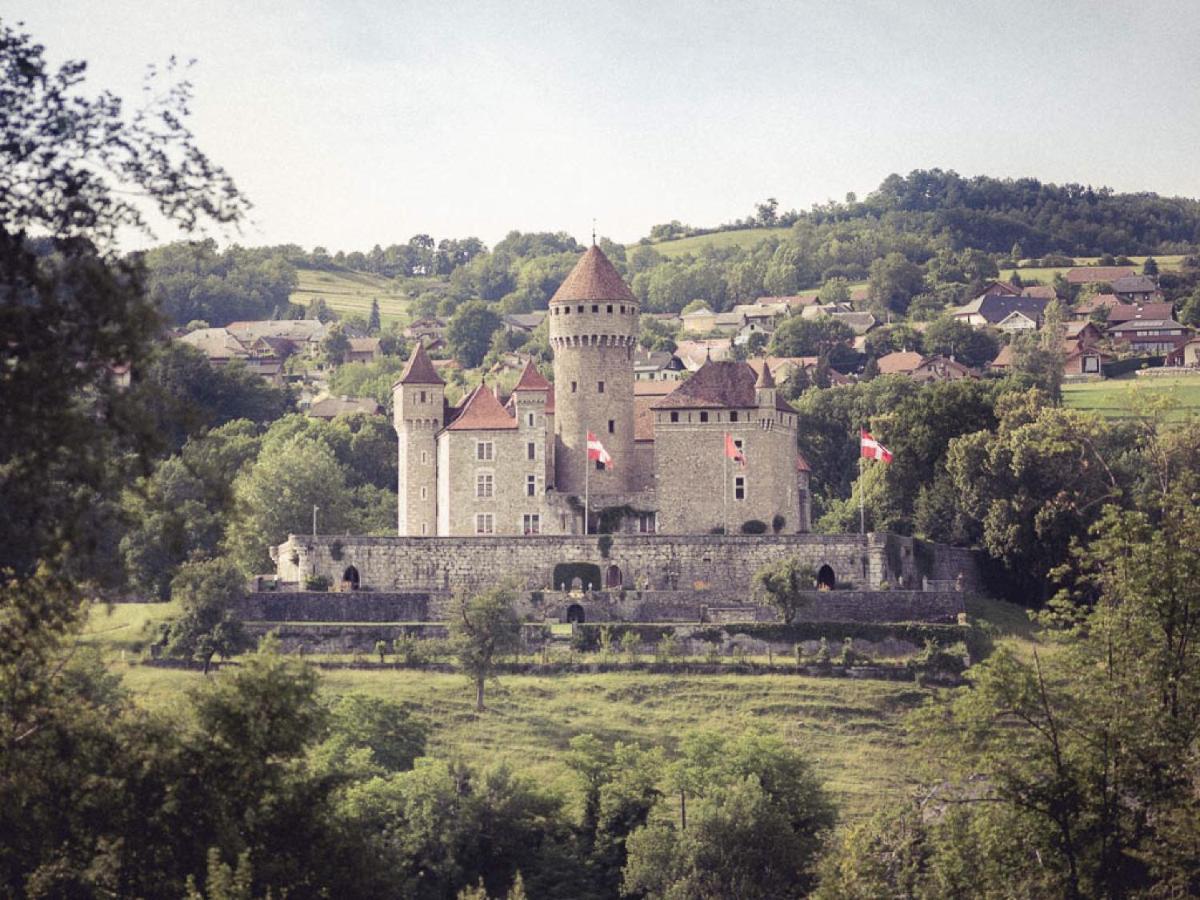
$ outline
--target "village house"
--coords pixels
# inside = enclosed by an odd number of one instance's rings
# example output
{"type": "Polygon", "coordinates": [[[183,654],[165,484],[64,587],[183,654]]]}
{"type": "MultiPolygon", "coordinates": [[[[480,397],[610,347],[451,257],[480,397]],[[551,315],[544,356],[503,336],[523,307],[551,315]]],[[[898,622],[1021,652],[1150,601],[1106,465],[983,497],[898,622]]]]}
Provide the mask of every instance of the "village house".
{"type": "Polygon", "coordinates": [[[634,353],[633,361],[635,382],[648,381],[676,381],[680,379],[685,368],[682,362],[675,354],[665,351],[650,351],[639,348],[634,353]]]}
{"type": "Polygon", "coordinates": [[[1129,304],[1119,302],[1108,307],[1105,322],[1110,332],[1114,325],[1120,325],[1130,321],[1171,319],[1175,316],[1173,304],[1166,302],[1156,302],[1141,304],[1129,304]]]}
{"type": "Polygon", "coordinates": [[[1165,365],[1195,370],[1200,370],[1200,336],[1195,336],[1178,346],[1168,354],[1165,365]]]}
{"type": "Polygon", "coordinates": [[[195,348],[205,355],[210,365],[220,368],[236,361],[243,365],[252,373],[277,386],[283,384],[283,368],[284,358],[277,354],[268,343],[261,338],[249,344],[238,339],[226,328],[203,328],[178,337],[179,342],[195,348]]]}
{"type": "Polygon", "coordinates": [[[996,327],[1008,331],[1035,330],[1041,326],[1048,300],[1041,298],[1007,294],[986,294],[950,311],[951,316],[974,327],[996,327]]]}
{"type": "Polygon", "coordinates": [[[1132,319],[1115,325],[1109,325],[1107,332],[1108,336],[1115,341],[1128,345],[1129,349],[1137,353],[1169,353],[1187,341],[1190,331],[1187,327],[1171,319],[1132,319]]]}
{"type": "Polygon", "coordinates": [[[501,317],[501,321],[506,332],[511,333],[532,334],[545,318],[546,314],[545,310],[532,311],[534,312],[506,314],[501,317]]]}
{"type": "Polygon", "coordinates": [[[896,351],[880,357],[876,360],[880,375],[903,375],[917,382],[948,381],[980,377],[977,371],[954,360],[940,355],[927,356],[914,351],[896,351]]]}
{"type": "Polygon", "coordinates": [[[1155,278],[1147,275],[1136,275],[1116,279],[1110,283],[1114,294],[1122,303],[1133,304],[1145,304],[1163,300],[1155,278]]]}
{"type": "Polygon", "coordinates": [[[380,338],[374,337],[351,337],[349,341],[349,347],[343,355],[343,363],[369,363],[379,359],[382,355],[380,338]]]}
{"type": "Polygon", "coordinates": [[[1082,286],[1088,284],[1110,284],[1118,279],[1132,277],[1137,274],[1135,269],[1130,266],[1085,266],[1071,268],[1066,272],[1065,278],[1069,285],[1082,286]]]}

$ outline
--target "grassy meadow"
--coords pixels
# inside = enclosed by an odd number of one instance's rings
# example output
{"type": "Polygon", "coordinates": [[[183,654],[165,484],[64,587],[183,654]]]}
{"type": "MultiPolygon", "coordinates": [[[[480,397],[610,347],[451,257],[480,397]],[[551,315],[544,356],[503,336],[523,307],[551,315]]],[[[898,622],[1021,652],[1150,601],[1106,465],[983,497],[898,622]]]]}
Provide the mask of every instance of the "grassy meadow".
{"type": "Polygon", "coordinates": [[[1180,419],[1190,415],[1200,415],[1200,376],[1181,375],[1177,376],[1155,376],[1140,378],[1132,376],[1101,381],[1063,385],[1063,403],[1070,408],[1098,414],[1106,418],[1127,418],[1143,415],[1157,403],[1167,403],[1174,407],[1168,418],[1180,419]]]}
{"type": "Polygon", "coordinates": [[[360,315],[365,318],[369,315],[372,301],[378,299],[382,321],[408,321],[409,288],[418,282],[413,280],[405,281],[390,279],[368,273],[345,270],[330,271],[309,269],[297,269],[298,284],[290,297],[292,303],[306,306],[316,298],[323,299],[329,308],[343,315],[360,315]]]}
{"type": "MultiPolygon", "coordinates": [[[[790,228],[759,228],[720,232],[677,239],[653,244],[653,248],[665,257],[672,258],[688,254],[698,254],[708,247],[726,248],[731,247],[751,248],[768,237],[782,237],[790,232],[790,228]]],[[[631,249],[633,245],[628,245],[627,249],[631,249]]]]}
{"type": "MultiPolygon", "coordinates": [[[[1046,268],[1022,268],[1015,270],[1008,268],[1000,269],[1000,279],[1006,281],[1010,279],[1014,271],[1018,271],[1023,281],[1027,283],[1034,283],[1051,284],[1058,273],[1065,274],[1071,267],[1048,267],[1046,268]]],[[[1184,257],[1180,255],[1167,255],[1154,257],[1161,271],[1173,271],[1179,269],[1181,261],[1184,257]]],[[[1096,265],[1098,257],[1072,257],[1076,260],[1077,266],[1096,265]]],[[[1130,257],[1139,275],[1147,257],[1143,256],[1130,257]]]]}
{"type": "MultiPolygon", "coordinates": [[[[881,799],[903,796],[920,779],[922,759],[905,725],[906,714],[925,701],[932,691],[912,683],[770,674],[677,675],[633,671],[596,674],[506,675],[488,686],[486,713],[475,713],[471,685],[459,674],[405,669],[362,668],[322,671],[322,686],[328,695],[361,692],[400,701],[433,725],[430,750],[435,755],[456,757],[483,767],[500,762],[549,786],[567,790],[572,777],[560,759],[572,736],[590,732],[605,740],[671,748],[691,729],[714,729],[728,734],[757,726],[778,732],[805,751],[848,819],[866,815],[881,799]]],[[[141,705],[165,711],[176,706],[186,691],[204,682],[200,672],[139,666],[140,648],[176,610],[169,604],[124,604],[92,610],[83,640],[99,648],[141,705]]],[[[969,613],[992,621],[1000,634],[1026,643],[1029,623],[1020,608],[984,601],[971,604],[969,613]]]]}

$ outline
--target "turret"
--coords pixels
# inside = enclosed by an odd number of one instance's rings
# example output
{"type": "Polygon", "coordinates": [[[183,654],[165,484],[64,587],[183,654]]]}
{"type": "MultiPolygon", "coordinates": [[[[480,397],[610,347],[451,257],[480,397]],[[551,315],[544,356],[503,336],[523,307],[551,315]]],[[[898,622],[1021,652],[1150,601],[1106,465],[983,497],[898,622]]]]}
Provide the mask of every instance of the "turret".
{"type": "Polygon", "coordinates": [[[762,365],[755,384],[755,393],[759,414],[760,421],[770,421],[775,419],[777,400],[777,390],[775,380],[770,370],[767,358],[763,356],[762,365]]]}
{"type": "Polygon", "coordinates": [[[561,493],[582,495],[585,489],[586,433],[592,431],[613,458],[609,469],[587,471],[588,490],[595,495],[626,493],[634,483],[634,454],[633,352],[638,330],[638,302],[604,253],[594,245],[586,251],[549,303],[549,340],[554,352],[555,434],[556,489],[561,493]]]}
{"type": "Polygon", "coordinates": [[[444,382],[435,369],[422,343],[418,342],[400,378],[393,386],[394,426],[398,436],[398,533],[402,536],[433,536],[436,532],[436,493],[437,479],[436,436],[444,424],[444,382]]]}

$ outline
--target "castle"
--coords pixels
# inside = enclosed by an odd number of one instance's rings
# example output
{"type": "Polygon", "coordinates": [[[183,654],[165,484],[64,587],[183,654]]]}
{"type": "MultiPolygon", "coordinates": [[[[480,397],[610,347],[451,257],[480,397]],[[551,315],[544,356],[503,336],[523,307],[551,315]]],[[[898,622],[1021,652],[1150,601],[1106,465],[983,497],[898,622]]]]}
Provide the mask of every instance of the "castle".
{"type": "Polygon", "coordinates": [[[594,245],[586,251],[550,301],[547,318],[553,357],[553,386],[529,362],[507,399],[482,384],[455,407],[445,399],[445,384],[419,342],[393,389],[394,421],[399,446],[398,533],[400,537],[575,535],[605,532],[680,535],[756,533],[796,534],[810,531],[808,468],[796,450],[797,415],[780,396],[765,360],[759,374],[744,361],[709,361],[666,396],[635,396],[633,356],[638,336],[639,303],[605,254],[594,245]]]}

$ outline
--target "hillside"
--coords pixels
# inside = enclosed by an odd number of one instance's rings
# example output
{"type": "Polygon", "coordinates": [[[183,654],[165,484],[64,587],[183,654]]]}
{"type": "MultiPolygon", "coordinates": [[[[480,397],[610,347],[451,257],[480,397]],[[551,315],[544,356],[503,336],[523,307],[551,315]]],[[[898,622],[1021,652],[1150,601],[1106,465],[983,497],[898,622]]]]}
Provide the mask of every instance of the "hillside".
{"type": "MultiPolygon", "coordinates": [[[[655,251],[668,258],[674,258],[687,254],[698,254],[707,248],[731,248],[750,249],[765,239],[773,237],[780,238],[785,236],[791,231],[786,226],[776,228],[756,228],[717,232],[650,244],[655,251]]],[[[627,249],[632,249],[633,245],[629,245],[627,249]]]]}
{"type": "Polygon", "coordinates": [[[369,316],[372,300],[378,300],[383,323],[407,320],[408,290],[421,279],[396,280],[369,273],[346,269],[324,270],[297,268],[297,284],[290,296],[291,303],[307,307],[309,303],[318,298],[324,300],[328,307],[340,315],[359,315],[365,317],[369,316]]]}
{"type": "Polygon", "coordinates": [[[1171,419],[1181,419],[1189,415],[1200,415],[1200,378],[1185,376],[1157,376],[1140,378],[1130,376],[1118,379],[1063,385],[1063,402],[1067,407],[1115,419],[1130,418],[1143,414],[1155,403],[1166,402],[1176,407],[1170,414],[1171,419]]]}

